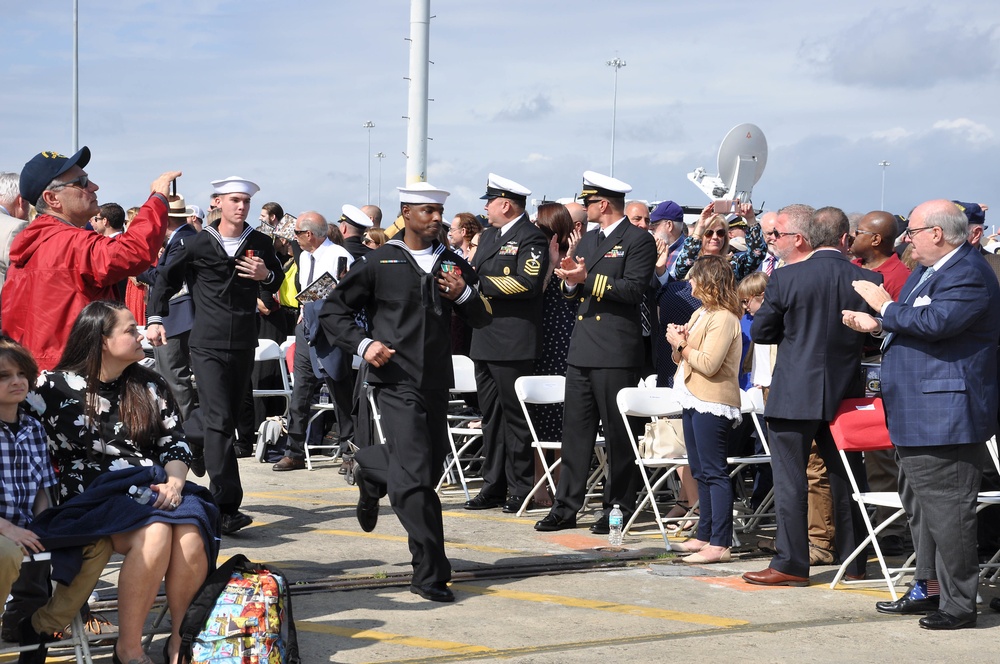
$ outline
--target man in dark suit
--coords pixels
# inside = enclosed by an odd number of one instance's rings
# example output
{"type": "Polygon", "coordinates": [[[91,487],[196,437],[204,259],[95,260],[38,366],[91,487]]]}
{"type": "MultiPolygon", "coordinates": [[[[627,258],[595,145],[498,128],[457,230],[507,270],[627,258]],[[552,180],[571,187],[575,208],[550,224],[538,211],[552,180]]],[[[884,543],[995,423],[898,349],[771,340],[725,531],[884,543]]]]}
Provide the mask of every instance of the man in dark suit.
{"type": "Polygon", "coordinates": [[[968,241],[967,217],[950,201],[934,200],[915,208],[906,233],[918,265],[902,289],[898,303],[883,289],[866,282],[854,286],[881,318],[845,310],[843,321],[857,331],[887,333],[883,342],[882,391],[890,437],[899,456],[899,491],[910,522],[917,557],[914,589],[895,602],[877,602],[879,612],[901,614],[930,613],[919,621],[925,629],[956,629],[975,626],[978,577],[976,506],[983,466],[987,462],[985,442],[997,432],[997,349],[1000,338],[1000,288],[989,265],[968,241]],[[928,580],[940,582],[939,598],[926,591],[928,580]]]}
{"type": "MultiPolygon", "coordinates": [[[[807,586],[810,564],[807,519],[807,489],[806,466],[813,440],[827,467],[834,508],[836,552],[844,560],[864,535],[860,519],[853,519],[854,503],[846,474],[828,425],[845,397],[861,395],[860,364],[864,335],[838,326],[843,309],[863,309],[864,303],[851,284],[861,279],[881,284],[881,276],[851,264],[843,252],[850,226],[845,214],[835,207],[815,211],[807,205],[791,205],[780,210],[771,233],[773,252],[786,266],[772,273],[762,305],[754,317],[750,333],[755,344],[778,344],[773,378],[765,411],[771,445],[777,524],[776,553],[767,569],[742,575],[751,584],[807,586]]],[[[856,579],[864,575],[865,558],[861,556],[848,574],[856,579]]]]}
{"type": "MultiPolygon", "coordinates": [[[[196,397],[192,381],[192,373],[188,340],[193,323],[194,311],[190,291],[185,284],[169,301],[169,313],[161,318],[150,316],[150,323],[161,322],[166,336],[166,343],[161,346],[154,346],[153,351],[157,369],[167,383],[176,401],[183,419],[187,421],[195,407],[196,397]]],[[[177,260],[184,248],[185,239],[198,232],[186,221],[193,212],[186,206],[183,196],[169,203],[166,247],[157,264],[137,276],[137,280],[151,288],[155,283],[158,274],[172,262],[177,260]]]]}
{"type": "Polygon", "coordinates": [[[493,315],[490,325],[473,331],[469,356],[474,360],[479,404],[483,414],[483,485],[479,494],[466,503],[466,509],[485,509],[502,506],[505,513],[517,512],[534,483],[534,467],[530,431],[514,390],[514,382],[518,377],[531,374],[534,360],[540,351],[543,285],[548,265],[548,243],[544,234],[525,216],[524,209],[530,191],[516,182],[491,173],[488,177],[485,209],[491,227],[483,231],[472,265],[480,279],[480,290],[490,303],[493,315]]]}
{"type": "Polygon", "coordinates": [[[599,420],[604,423],[608,470],[604,493],[604,513],[590,529],[596,534],[607,534],[609,529],[608,513],[618,503],[626,521],[635,508],[638,474],[630,440],[617,407],[617,394],[622,388],[636,386],[643,357],[640,304],[651,280],[656,259],[656,245],[651,235],[630,223],[624,215],[624,196],[632,189],[627,183],[589,171],[584,173],[582,197],[589,222],[599,223],[600,229],[586,233],[578,246],[575,257],[567,256],[553,273],[562,280],[564,296],[579,299],[578,317],[572,333],[567,361],[562,457],[563,463],[554,504],[548,515],[534,525],[537,531],[552,531],[576,527],[576,512],[582,507],[599,420]]]}

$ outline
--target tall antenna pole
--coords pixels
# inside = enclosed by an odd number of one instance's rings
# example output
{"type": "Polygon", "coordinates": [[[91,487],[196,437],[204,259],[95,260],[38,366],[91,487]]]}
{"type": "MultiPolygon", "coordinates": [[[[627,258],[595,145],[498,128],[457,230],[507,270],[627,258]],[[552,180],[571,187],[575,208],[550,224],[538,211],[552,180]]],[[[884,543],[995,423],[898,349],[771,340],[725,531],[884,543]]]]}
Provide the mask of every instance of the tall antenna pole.
{"type": "Polygon", "coordinates": [[[73,68],[72,89],[73,103],[72,114],[72,139],[73,153],[79,150],[79,67],[78,54],[79,30],[78,26],[79,22],[79,0],[73,0],[73,68]]]}
{"type": "Polygon", "coordinates": [[[885,182],[886,168],[891,165],[889,161],[884,160],[877,163],[882,167],[881,199],[880,206],[880,210],[885,210],[884,196],[885,192],[885,182]]]}
{"type": "Polygon", "coordinates": [[[429,43],[430,0],[411,0],[409,81],[406,176],[406,184],[426,181],[427,160],[429,43]]]}

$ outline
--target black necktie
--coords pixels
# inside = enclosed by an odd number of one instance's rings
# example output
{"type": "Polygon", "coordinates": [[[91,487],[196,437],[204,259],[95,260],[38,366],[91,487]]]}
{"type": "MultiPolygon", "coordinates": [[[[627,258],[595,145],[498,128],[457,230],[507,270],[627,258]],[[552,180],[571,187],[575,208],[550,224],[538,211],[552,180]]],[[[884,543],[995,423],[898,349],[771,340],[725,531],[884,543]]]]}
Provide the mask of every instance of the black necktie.
{"type": "Polygon", "coordinates": [[[606,236],[603,231],[604,230],[600,230],[598,234],[598,238],[599,244],[603,242],[606,238],[606,236]]]}
{"type": "Polygon", "coordinates": [[[306,286],[312,284],[314,276],[315,264],[315,257],[311,252],[309,255],[310,263],[307,281],[306,286]]]}

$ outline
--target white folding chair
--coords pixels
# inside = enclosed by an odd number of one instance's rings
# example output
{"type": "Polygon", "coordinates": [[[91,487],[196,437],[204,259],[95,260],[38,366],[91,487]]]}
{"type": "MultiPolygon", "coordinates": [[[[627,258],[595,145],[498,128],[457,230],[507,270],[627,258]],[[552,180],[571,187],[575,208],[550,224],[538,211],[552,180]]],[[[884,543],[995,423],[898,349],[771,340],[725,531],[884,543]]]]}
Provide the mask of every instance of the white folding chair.
{"type": "Polygon", "coordinates": [[[669,458],[644,458],[628,421],[628,417],[651,418],[660,418],[680,415],[683,411],[671,388],[644,387],[646,388],[625,388],[619,391],[617,398],[618,409],[629,435],[635,457],[635,462],[639,469],[645,491],[637,505],[635,511],[624,528],[625,533],[632,526],[641,510],[649,504],[654,514],[654,518],[667,550],[671,549],[664,523],[697,519],[697,515],[686,515],[680,518],[662,517],[655,497],[657,492],[668,479],[675,475],[680,467],[689,465],[687,457],[669,458]],[[650,479],[660,471],[654,482],[650,479]]]}
{"type": "Polygon", "coordinates": [[[280,367],[280,374],[282,385],[280,389],[256,389],[252,390],[254,398],[267,397],[281,397],[285,399],[286,404],[283,416],[288,416],[292,394],[292,389],[286,359],[286,354],[275,341],[268,339],[259,339],[255,354],[254,361],[259,363],[275,361],[280,367]]]}
{"type": "MultiPolygon", "coordinates": [[[[482,460],[481,456],[467,456],[467,451],[482,439],[482,429],[469,427],[468,424],[479,416],[457,415],[449,415],[449,442],[451,450],[436,488],[440,494],[457,493],[459,489],[449,490],[444,488],[446,484],[454,485],[457,481],[467,500],[471,499],[468,487],[469,482],[476,478],[467,477],[466,472],[472,462],[482,460]]],[[[469,357],[462,355],[452,355],[454,382],[453,386],[450,390],[456,405],[462,402],[456,397],[468,393],[475,393],[477,388],[474,363],[469,357]]]]}
{"type": "MultiPolygon", "coordinates": [[[[562,451],[562,441],[540,441],[529,411],[528,404],[545,405],[563,404],[565,396],[565,376],[544,375],[546,376],[523,376],[516,379],[514,389],[527,422],[532,440],[531,445],[536,451],[543,474],[525,498],[516,515],[522,516],[533,498],[546,485],[554,496],[557,488],[553,473],[563,461],[561,456],[550,464],[546,456],[547,450],[562,451]]],[[[585,510],[590,500],[601,495],[595,492],[595,487],[606,476],[607,462],[604,447],[604,440],[599,438],[595,441],[594,452],[598,463],[587,479],[585,499],[580,511],[585,510]]]]}
{"type": "Polygon", "coordinates": [[[845,441],[834,427],[833,436],[852,488],[852,497],[858,504],[861,517],[869,534],[842,563],[830,585],[831,589],[842,582],[846,585],[871,584],[885,582],[894,601],[898,597],[895,587],[904,575],[915,570],[912,565],[916,554],[911,555],[900,567],[888,567],[877,538],[879,533],[905,514],[901,499],[897,492],[862,492],[858,481],[847,458],[847,452],[863,452],[889,449],[893,447],[887,436],[881,439],[870,436],[858,441],[845,441]],[[881,572],[881,579],[860,579],[856,580],[844,579],[848,566],[860,555],[864,555],[869,543],[873,547],[881,572]],[[872,522],[868,507],[883,507],[895,510],[891,515],[876,527],[872,522]]]}
{"type": "MultiPolygon", "coordinates": [[[[741,390],[741,412],[745,418],[749,416],[752,420],[765,453],[731,457],[726,460],[733,467],[729,476],[738,480],[738,476],[746,467],[763,464],[770,465],[771,459],[768,443],[760,418],[763,417],[764,407],[762,391],[757,387],[749,390],[741,390]]],[[[747,532],[755,528],[762,519],[775,516],[770,510],[773,506],[773,486],[769,491],[758,507],[754,509],[750,507],[750,496],[746,495],[743,482],[737,481],[737,500],[734,504],[734,528],[740,532],[747,532]]]]}

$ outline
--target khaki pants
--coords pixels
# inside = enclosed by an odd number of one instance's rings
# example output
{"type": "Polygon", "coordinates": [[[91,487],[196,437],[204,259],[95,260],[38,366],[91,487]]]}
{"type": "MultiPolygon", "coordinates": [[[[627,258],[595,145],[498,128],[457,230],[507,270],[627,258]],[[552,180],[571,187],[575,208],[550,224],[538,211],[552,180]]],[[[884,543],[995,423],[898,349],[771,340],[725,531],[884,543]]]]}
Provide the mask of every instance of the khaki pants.
{"type": "MultiPolygon", "coordinates": [[[[49,601],[32,616],[32,626],[37,633],[51,634],[63,631],[88,599],[113,552],[112,544],[109,538],[104,538],[83,547],[83,560],[80,572],[68,586],[57,584],[49,601]]],[[[19,574],[24,552],[9,538],[0,536],[0,592],[5,600],[9,594],[11,586],[19,574]]]]}
{"type": "Polygon", "coordinates": [[[825,463],[818,453],[815,440],[812,445],[806,471],[808,486],[808,524],[809,540],[812,545],[830,551],[834,550],[834,541],[835,529],[833,517],[833,502],[831,497],[829,480],[825,463]]]}

